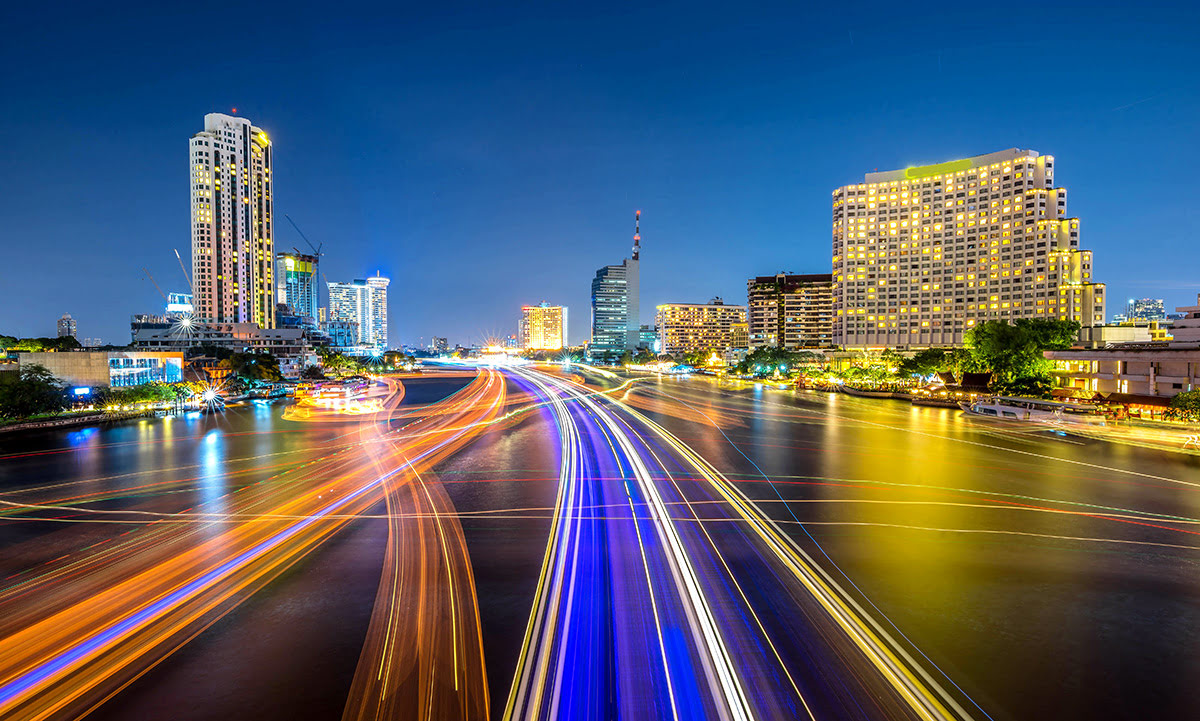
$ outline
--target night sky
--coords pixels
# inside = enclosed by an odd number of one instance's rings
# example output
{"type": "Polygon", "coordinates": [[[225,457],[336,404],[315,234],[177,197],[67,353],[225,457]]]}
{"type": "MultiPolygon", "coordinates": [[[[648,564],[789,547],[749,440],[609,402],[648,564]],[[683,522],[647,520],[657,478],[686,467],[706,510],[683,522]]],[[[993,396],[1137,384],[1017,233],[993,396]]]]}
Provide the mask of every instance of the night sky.
{"type": "Polygon", "coordinates": [[[1168,307],[1193,303],[1200,286],[1198,187],[1200,16],[1195,4],[1109,8],[977,3],[824,3],[821,7],[688,4],[571,3],[481,8],[436,3],[368,8],[333,3],[265,5],[8,3],[0,15],[4,27],[0,167],[0,334],[53,335],[57,316],[71,311],[82,336],[127,343],[129,314],[161,311],[162,300],[140,270],[146,265],[166,291],[186,289],[172,249],[189,254],[188,138],[203,127],[203,114],[233,109],[268,131],[274,143],[276,248],[306,247],[283,217],[288,213],[312,240],[325,242],[327,279],[347,280],[380,271],[391,277],[391,343],[427,343],[433,334],[464,344],[515,331],[520,305],[545,301],[570,306],[572,343],[588,338],[590,280],[598,266],[620,262],[630,249],[634,210],[642,209],[642,321],[662,302],[745,301],[746,277],[782,271],[829,272],[831,191],[875,169],[893,169],[1019,147],[1056,155],[1056,181],[1068,189],[1068,212],[1081,218],[1081,246],[1095,251],[1095,278],[1109,285],[1109,316],[1131,296],[1163,297],[1168,307]]]}

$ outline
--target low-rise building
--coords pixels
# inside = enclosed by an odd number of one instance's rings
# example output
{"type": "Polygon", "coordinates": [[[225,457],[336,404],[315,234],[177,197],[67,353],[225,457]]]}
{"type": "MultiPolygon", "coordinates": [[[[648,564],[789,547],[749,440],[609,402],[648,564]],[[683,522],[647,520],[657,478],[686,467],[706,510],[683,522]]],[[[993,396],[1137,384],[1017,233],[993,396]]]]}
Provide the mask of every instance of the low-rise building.
{"type": "Polygon", "coordinates": [[[122,387],[154,382],[173,383],[183,380],[183,352],[122,351],[68,351],[64,352],[19,352],[20,368],[36,365],[42,366],[57,378],[70,386],[79,387],[122,387]]]}
{"type": "Polygon", "coordinates": [[[656,323],[658,330],[660,352],[678,357],[691,352],[713,352],[722,353],[733,346],[733,325],[746,323],[746,306],[727,305],[718,297],[705,304],[670,303],[658,305],[656,309],[656,323]]]}
{"type": "Polygon", "coordinates": [[[1200,296],[1196,306],[1176,308],[1184,316],[1174,321],[1172,341],[1123,343],[1104,347],[1046,351],[1044,356],[1055,363],[1054,374],[1058,388],[1072,389],[1083,394],[1117,394],[1134,403],[1141,399],[1167,399],[1181,392],[1200,389],[1200,296]]]}

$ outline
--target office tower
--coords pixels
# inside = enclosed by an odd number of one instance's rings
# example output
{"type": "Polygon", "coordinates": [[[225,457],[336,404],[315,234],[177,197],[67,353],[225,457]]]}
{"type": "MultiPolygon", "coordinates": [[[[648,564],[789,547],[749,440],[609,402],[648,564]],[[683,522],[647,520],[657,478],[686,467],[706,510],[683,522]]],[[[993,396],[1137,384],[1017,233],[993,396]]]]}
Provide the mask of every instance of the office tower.
{"type": "Polygon", "coordinates": [[[1092,282],[1092,253],[1079,248],[1079,219],[1066,215],[1066,189],[1054,185],[1054,157],[1027,150],[1013,149],[934,165],[866,174],[863,183],[841,187],[832,193],[832,263],[834,286],[834,342],[848,348],[949,346],[963,344],[964,334],[980,321],[1043,318],[1079,321],[1084,327],[1104,324],[1104,284],[1092,282]]]}
{"type": "Polygon", "coordinates": [[[317,319],[319,306],[318,297],[319,260],[317,256],[293,251],[276,253],[275,275],[278,285],[277,302],[287,304],[296,315],[317,319]]]}
{"type": "Polygon", "coordinates": [[[328,283],[329,313],[330,321],[353,322],[358,325],[358,345],[384,351],[387,347],[387,288],[390,280],[378,274],[366,279],[356,279],[348,283],[336,282],[328,283]]]}
{"type": "Polygon", "coordinates": [[[1126,319],[1130,321],[1144,321],[1161,320],[1167,318],[1163,299],[1156,299],[1144,298],[1142,299],[1130,299],[1127,308],[1126,319]]]}
{"type": "Polygon", "coordinates": [[[718,297],[705,304],[687,304],[675,303],[658,305],[656,309],[656,320],[658,328],[660,352],[678,357],[691,352],[712,352],[721,353],[734,346],[734,326],[746,322],[747,314],[746,307],[738,305],[725,305],[722,299],[718,297]]]}
{"type": "Polygon", "coordinates": [[[267,134],[244,118],[217,113],[205,115],[204,130],[192,136],[190,143],[192,242],[192,280],[194,287],[194,313],[200,320],[220,323],[253,322],[264,328],[274,327],[275,306],[272,189],[272,151],[267,134]]]}
{"type": "Polygon", "coordinates": [[[530,350],[557,350],[568,346],[567,334],[568,310],[566,306],[551,306],[546,301],[537,306],[523,306],[518,335],[521,347],[530,350]]]}
{"type": "Polygon", "coordinates": [[[61,338],[69,336],[75,339],[77,332],[77,323],[69,313],[64,313],[57,322],[57,337],[61,338]]]}
{"type": "Polygon", "coordinates": [[[747,342],[749,348],[776,346],[790,350],[828,348],[833,346],[833,282],[830,274],[817,274],[801,275],[781,273],[772,276],[761,276],[747,280],[748,311],[747,328],[747,342]]]}
{"type": "Polygon", "coordinates": [[[592,282],[591,308],[592,314],[592,329],[589,353],[593,358],[615,360],[627,350],[636,351],[640,341],[639,273],[640,251],[640,210],[635,215],[635,230],[632,257],[624,260],[621,265],[609,265],[598,270],[592,282]]]}

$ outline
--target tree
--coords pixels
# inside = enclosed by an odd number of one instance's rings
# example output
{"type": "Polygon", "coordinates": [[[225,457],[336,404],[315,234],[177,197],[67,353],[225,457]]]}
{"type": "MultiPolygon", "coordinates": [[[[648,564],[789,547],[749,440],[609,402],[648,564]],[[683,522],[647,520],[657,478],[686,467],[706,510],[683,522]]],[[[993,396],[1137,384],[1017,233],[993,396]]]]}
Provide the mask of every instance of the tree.
{"type": "Polygon", "coordinates": [[[0,417],[11,418],[25,418],[36,415],[48,414],[60,412],[65,406],[64,385],[45,368],[39,365],[31,365],[22,368],[18,371],[0,373],[0,417]]]}
{"type": "Polygon", "coordinates": [[[1200,390],[1193,390],[1179,393],[1170,400],[1169,408],[1175,411],[1180,415],[1186,418],[1191,418],[1200,417],[1200,390]]]}
{"type": "Polygon", "coordinates": [[[1077,337],[1080,327],[1079,322],[1042,319],[1019,319],[1012,323],[1004,321],[988,321],[977,325],[967,332],[965,339],[974,361],[985,370],[991,370],[998,383],[1011,383],[1017,379],[1033,377],[1047,379],[1053,364],[1044,358],[1043,351],[1068,348],[1077,337]]]}

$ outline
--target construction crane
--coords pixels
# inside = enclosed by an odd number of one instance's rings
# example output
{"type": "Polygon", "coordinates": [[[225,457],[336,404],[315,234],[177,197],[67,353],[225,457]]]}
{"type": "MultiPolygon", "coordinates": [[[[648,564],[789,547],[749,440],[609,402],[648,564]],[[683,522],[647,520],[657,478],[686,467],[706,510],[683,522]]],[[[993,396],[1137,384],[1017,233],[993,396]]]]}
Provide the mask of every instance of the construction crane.
{"type": "MultiPolygon", "coordinates": [[[[322,254],[323,240],[319,245],[315,245],[309,240],[290,216],[285,213],[285,217],[300,236],[309,246],[312,250],[314,255],[317,259],[317,264],[320,268],[322,254]]],[[[320,301],[320,284],[318,284],[317,293],[317,297],[318,313],[321,306],[320,301]]]]}
{"type": "Polygon", "coordinates": [[[188,283],[189,291],[194,297],[194,286],[180,255],[177,249],[174,249],[175,254],[179,263],[182,272],[183,272],[185,279],[188,283]]]}
{"type": "Polygon", "coordinates": [[[146,267],[143,267],[143,270],[146,276],[151,282],[163,298],[165,304],[168,300],[166,294],[163,292],[150,272],[146,267]]]}

